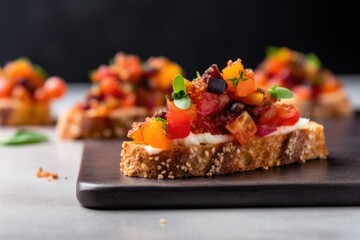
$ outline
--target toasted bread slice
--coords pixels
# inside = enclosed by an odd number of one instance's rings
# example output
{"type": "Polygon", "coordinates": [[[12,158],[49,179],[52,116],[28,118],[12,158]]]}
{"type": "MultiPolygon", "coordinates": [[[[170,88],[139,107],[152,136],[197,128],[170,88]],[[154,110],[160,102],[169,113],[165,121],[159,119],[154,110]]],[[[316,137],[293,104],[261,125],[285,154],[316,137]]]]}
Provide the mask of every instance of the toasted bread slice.
{"type": "Polygon", "coordinates": [[[300,115],[303,117],[314,118],[331,118],[352,116],[354,111],[347,95],[344,89],[342,87],[336,91],[328,93],[323,93],[319,95],[317,99],[309,99],[311,100],[302,99],[295,95],[295,97],[291,99],[286,99],[280,100],[284,103],[294,105],[298,107],[300,115]]]}
{"type": "Polygon", "coordinates": [[[76,139],[99,138],[104,138],[125,137],[133,122],[136,121],[142,121],[149,115],[149,111],[145,108],[140,108],[135,107],[131,108],[124,108],[113,111],[110,115],[104,116],[99,116],[91,114],[91,112],[87,112],[74,109],[63,113],[59,117],[57,127],[58,136],[63,139],[76,139]]]}
{"type": "Polygon", "coordinates": [[[51,116],[50,107],[49,103],[43,103],[27,102],[21,101],[17,99],[0,99],[0,125],[46,125],[51,123],[51,116]]]}
{"type": "Polygon", "coordinates": [[[120,169],[127,176],[162,179],[165,178],[171,179],[195,176],[208,176],[232,173],[253,170],[259,168],[267,169],[270,167],[285,165],[297,162],[304,162],[308,160],[320,158],[325,159],[328,153],[326,147],[323,126],[314,122],[309,122],[306,126],[288,133],[280,134],[274,134],[264,137],[255,137],[245,144],[241,146],[236,140],[217,144],[209,144],[189,146],[175,146],[152,155],[145,149],[145,145],[138,144],[133,142],[125,141],[122,146],[120,169]]]}

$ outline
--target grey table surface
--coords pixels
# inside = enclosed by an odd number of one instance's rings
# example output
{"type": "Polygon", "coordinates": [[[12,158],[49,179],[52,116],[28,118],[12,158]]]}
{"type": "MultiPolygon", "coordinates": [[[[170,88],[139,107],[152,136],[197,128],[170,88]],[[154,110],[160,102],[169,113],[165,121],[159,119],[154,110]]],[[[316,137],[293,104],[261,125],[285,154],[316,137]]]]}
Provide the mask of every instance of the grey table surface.
{"type": "MultiPolygon", "coordinates": [[[[0,239],[146,239],[268,239],[360,239],[360,207],[263,208],[207,209],[160,210],[125,210],[109,211],[94,210],[83,208],[77,201],[75,188],[83,147],[83,142],[61,141],[57,139],[54,129],[50,127],[35,128],[43,132],[50,137],[50,142],[38,145],[17,147],[0,147],[0,239]],[[60,178],[56,181],[49,182],[45,179],[39,179],[35,177],[36,170],[40,167],[58,173],[60,178]],[[160,218],[165,218],[166,224],[160,224],[160,218]]],[[[68,96],[60,102],[54,105],[55,115],[62,109],[69,107],[83,96],[87,85],[71,85],[68,96]]],[[[360,76],[342,76],[355,108],[360,109],[360,76]]],[[[0,139],[9,135],[16,129],[12,128],[0,128],[0,139]]]]}

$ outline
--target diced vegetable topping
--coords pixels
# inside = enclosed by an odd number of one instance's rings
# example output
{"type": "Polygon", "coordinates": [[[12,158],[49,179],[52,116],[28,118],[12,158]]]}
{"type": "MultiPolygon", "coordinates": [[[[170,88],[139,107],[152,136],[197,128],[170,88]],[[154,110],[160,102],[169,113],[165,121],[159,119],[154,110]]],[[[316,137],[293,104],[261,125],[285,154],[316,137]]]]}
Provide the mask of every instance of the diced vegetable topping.
{"type": "Polygon", "coordinates": [[[244,144],[250,140],[255,134],[257,130],[255,123],[250,115],[247,111],[245,111],[234,121],[228,124],[226,127],[239,142],[240,144],[244,144]]]}
{"type": "Polygon", "coordinates": [[[222,79],[219,79],[210,77],[208,81],[208,86],[206,90],[208,92],[210,92],[220,94],[224,93],[225,90],[227,86],[226,82],[222,79]]]}
{"type": "Polygon", "coordinates": [[[155,148],[158,148],[163,149],[167,148],[170,143],[170,142],[166,135],[166,131],[162,122],[154,118],[152,118],[143,125],[142,127],[144,142],[149,145],[155,148]]]}
{"type": "Polygon", "coordinates": [[[191,124],[194,119],[196,118],[196,113],[195,106],[193,105],[187,109],[185,110],[179,109],[175,104],[175,102],[172,102],[168,101],[167,104],[167,112],[166,116],[167,120],[167,129],[169,136],[170,139],[183,138],[187,137],[190,133],[191,124]]]}
{"type": "Polygon", "coordinates": [[[264,136],[274,131],[280,126],[290,126],[295,124],[299,119],[299,114],[296,108],[292,106],[279,103],[279,99],[284,98],[288,98],[292,96],[291,91],[285,88],[274,85],[268,92],[259,88],[255,88],[252,69],[244,69],[240,59],[235,62],[229,61],[227,67],[224,68],[221,75],[216,65],[213,65],[191,82],[185,79],[180,75],[176,76],[173,82],[173,91],[172,95],[173,101],[167,98],[167,110],[166,114],[158,112],[155,116],[140,126],[136,125],[129,133],[129,137],[132,137],[135,141],[150,145],[154,147],[156,146],[160,148],[170,144],[171,139],[182,139],[188,137],[190,133],[232,134],[237,141],[241,144],[246,144],[253,136],[264,136]],[[156,142],[161,142],[160,146],[156,143],[144,135],[155,136],[154,128],[161,133],[156,142]],[[161,138],[167,138],[168,142],[161,138]]]}
{"type": "Polygon", "coordinates": [[[245,70],[242,64],[240,59],[234,62],[230,61],[229,60],[227,67],[225,67],[222,71],[223,78],[227,81],[228,86],[231,91],[235,92],[235,95],[239,97],[244,97],[256,90],[252,70],[245,70]]]}

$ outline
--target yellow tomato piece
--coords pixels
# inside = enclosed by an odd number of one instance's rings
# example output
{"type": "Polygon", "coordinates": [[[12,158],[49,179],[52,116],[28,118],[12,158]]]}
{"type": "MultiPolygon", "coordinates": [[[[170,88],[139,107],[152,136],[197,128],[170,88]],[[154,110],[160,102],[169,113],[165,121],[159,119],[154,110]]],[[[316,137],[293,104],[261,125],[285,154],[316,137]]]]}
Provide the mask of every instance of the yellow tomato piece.
{"type": "Polygon", "coordinates": [[[260,92],[253,92],[247,95],[247,96],[240,99],[243,103],[251,105],[255,105],[256,106],[261,104],[263,100],[264,96],[264,94],[260,92]]]}
{"type": "Polygon", "coordinates": [[[167,90],[172,84],[173,79],[174,79],[177,75],[182,73],[182,69],[181,68],[178,64],[171,62],[169,62],[162,67],[156,75],[155,73],[154,79],[159,87],[160,87],[165,90],[167,90]]]}

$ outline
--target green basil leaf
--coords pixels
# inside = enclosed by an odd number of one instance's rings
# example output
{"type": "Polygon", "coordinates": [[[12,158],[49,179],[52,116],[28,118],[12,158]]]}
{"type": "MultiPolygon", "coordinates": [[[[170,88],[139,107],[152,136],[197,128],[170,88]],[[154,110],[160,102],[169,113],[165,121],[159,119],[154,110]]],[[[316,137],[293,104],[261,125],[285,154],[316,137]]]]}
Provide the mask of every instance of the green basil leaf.
{"type": "Polygon", "coordinates": [[[189,97],[187,96],[185,96],[179,99],[174,99],[174,103],[177,108],[184,110],[188,109],[191,103],[191,101],[189,97]]]}
{"type": "Polygon", "coordinates": [[[20,129],[12,136],[8,139],[0,141],[0,144],[5,145],[21,145],[28,144],[39,143],[43,142],[48,141],[48,139],[45,135],[38,133],[37,132],[24,129],[20,129]]]}
{"type": "Polygon", "coordinates": [[[291,98],[293,97],[293,93],[288,89],[283,87],[279,87],[275,84],[274,86],[269,89],[269,92],[271,96],[277,99],[286,99],[291,98]]]}
{"type": "Polygon", "coordinates": [[[185,82],[183,76],[180,74],[176,76],[173,82],[173,88],[174,92],[178,92],[182,90],[186,92],[185,82]]]}

